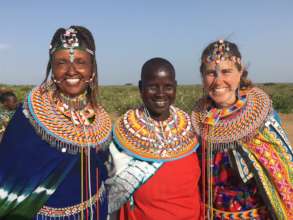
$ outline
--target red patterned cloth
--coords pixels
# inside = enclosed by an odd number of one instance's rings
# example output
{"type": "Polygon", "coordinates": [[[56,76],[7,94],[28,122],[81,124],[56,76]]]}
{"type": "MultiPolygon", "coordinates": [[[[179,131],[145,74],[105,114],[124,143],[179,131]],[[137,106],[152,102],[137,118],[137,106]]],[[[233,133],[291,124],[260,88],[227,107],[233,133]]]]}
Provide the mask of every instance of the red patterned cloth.
{"type": "Polygon", "coordinates": [[[200,170],[197,156],[194,152],[193,154],[178,160],[167,162],[144,184],[133,194],[134,206],[130,208],[130,204],[128,201],[120,210],[120,220],[176,220],[180,219],[193,220],[198,220],[200,217],[200,198],[197,184],[200,176],[200,170]]]}

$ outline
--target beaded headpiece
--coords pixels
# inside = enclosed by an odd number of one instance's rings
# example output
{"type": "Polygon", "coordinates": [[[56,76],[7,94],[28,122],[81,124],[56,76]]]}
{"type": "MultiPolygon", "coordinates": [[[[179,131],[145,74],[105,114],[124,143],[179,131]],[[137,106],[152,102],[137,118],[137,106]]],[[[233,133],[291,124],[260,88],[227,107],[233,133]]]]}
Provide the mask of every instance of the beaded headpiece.
{"type": "Polygon", "coordinates": [[[213,48],[208,55],[204,58],[203,62],[205,63],[209,63],[214,62],[217,64],[218,64],[222,61],[226,60],[230,60],[234,62],[235,63],[241,64],[241,58],[231,54],[230,50],[229,43],[224,41],[225,40],[218,40],[213,46],[213,48]]]}
{"type": "Polygon", "coordinates": [[[92,55],[94,55],[94,52],[91,50],[87,48],[85,48],[85,49],[80,46],[80,43],[78,38],[77,35],[78,31],[73,28],[70,28],[64,31],[66,32],[60,35],[60,37],[61,45],[57,45],[56,47],[52,47],[52,45],[50,45],[50,54],[53,54],[56,50],[61,49],[69,49],[70,51],[70,61],[73,62],[74,60],[74,49],[79,49],[84,50],[91,54],[92,55]]]}

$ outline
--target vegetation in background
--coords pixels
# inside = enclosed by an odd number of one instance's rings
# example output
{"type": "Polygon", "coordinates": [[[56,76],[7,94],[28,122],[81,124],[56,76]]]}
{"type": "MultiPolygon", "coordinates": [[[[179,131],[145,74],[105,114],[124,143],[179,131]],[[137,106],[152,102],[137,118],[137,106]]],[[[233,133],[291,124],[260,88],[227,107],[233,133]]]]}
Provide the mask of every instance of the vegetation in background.
{"type": "MultiPolygon", "coordinates": [[[[141,104],[138,88],[136,86],[128,85],[123,86],[101,86],[99,93],[99,100],[108,112],[112,114],[117,116],[122,114],[130,108],[136,107],[141,104]]],[[[257,86],[261,88],[267,92],[271,97],[273,101],[274,108],[279,112],[284,113],[293,113],[293,84],[269,83],[264,84],[258,84],[257,86]]],[[[202,87],[198,85],[182,85],[177,87],[177,96],[175,105],[187,112],[190,112],[196,100],[202,96],[202,87]]],[[[19,100],[23,100],[25,95],[33,86],[22,86],[0,85],[0,88],[9,89],[15,92],[19,100]]]]}
{"type": "Polygon", "coordinates": [[[267,84],[257,85],[264,90],[270,95],[273,102],[273,105],[276,111],[283,113],[293,113],[293,84],[270,83],[269,83],[265,83],[267,84]]]}

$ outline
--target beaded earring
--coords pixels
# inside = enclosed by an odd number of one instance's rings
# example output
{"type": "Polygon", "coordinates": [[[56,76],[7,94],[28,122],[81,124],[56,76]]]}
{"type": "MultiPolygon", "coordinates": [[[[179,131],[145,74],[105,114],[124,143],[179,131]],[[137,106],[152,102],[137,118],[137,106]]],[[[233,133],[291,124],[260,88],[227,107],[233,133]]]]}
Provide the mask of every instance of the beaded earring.
{"type": "Polygon", "coordinates": [[[95,77],[95,73],[93,73],[89,81],[89,86],[91,90],[94,90],[95,86],[94,77],[95,77]]]}
{"type": "Polygon", "coordinates": [[[52,80],[48,80],[45,84],[45,88],[47,91],[54,92],[57,90],[57,87],[54,81],[51,79],[52,80]]]}
{"type": "Polygon", "coordinates": [[[206,97],[207,95],[207,93],[204,87],[202,89],[202,97],[206,97]]]}
{"type": "Polygon", "coordinates": [[[238,101],[241,97],[240,94],[240,84],[239,84],[236,90],[236,95],[238,101]]]}

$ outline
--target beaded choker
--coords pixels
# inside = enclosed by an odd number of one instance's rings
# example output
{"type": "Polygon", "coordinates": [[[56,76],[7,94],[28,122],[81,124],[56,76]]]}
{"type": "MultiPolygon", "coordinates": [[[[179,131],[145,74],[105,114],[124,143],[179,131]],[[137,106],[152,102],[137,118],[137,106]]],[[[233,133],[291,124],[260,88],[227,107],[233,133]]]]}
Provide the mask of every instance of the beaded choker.
{"type": "Polygon", "coordinates": [[[191,117],[192,123],[195,130],[198,135],[203,135],[205,125],[208,125],[210,128],[206,138],[209,143],[214,145],[214,149],[220,146],[224,148],[231,145],[234,145],[236,141],[244,138],[249,139],[255,135],[257,131],[263,124],[266,119],[272,111],[272,104],[268,95],[258,88],[252,88],[252,89],[241,92],[241,98],[231,108],[218,109],[214,107],[211,100],[206,98],[206,97],[199,100],[194,109],[191,117]]]}
{"type": "Polygon", "coordinates": [[[24,104],[24,112],[40,136],[51,145],[64,152],[75,154],[81,150],[80,148],[91,147],[98,149],[108,145],[111,138],[111,119],[101,106],[94,109],[88,106],[81,110],[73,110],[65,109],[59,102],[54,99],[53,92],[44,92],[43,94],[41,87],[35,87],[29,94],[24,104]]]}
{"type": "Polygon", "coordinates": [[[129,154],[140,159],[151,161],[167,161],[179,159],[193,152],[198,143],[196,138],[193,133],[190,118],[186,113],[179,109],[171,106],[170,109],[170,117],[165,121],[160,122],[152,119],[146,114],[143,107],[126,112],[124,116],[119,119],[115,125],[113,137],[116,143],[129,154]]]}
{"type": "Polygon", "coordinates": [[[85,92],[76,97],[72,97],[74,98],[64,95],[66,94],[60,93],[58,93],[58,98],[59,96],[60,100],[63,104],[65,108],[73,109],[75,110],[79,110],[85,108],[85,106],[88,104],[87,93],[85,92]]]}

